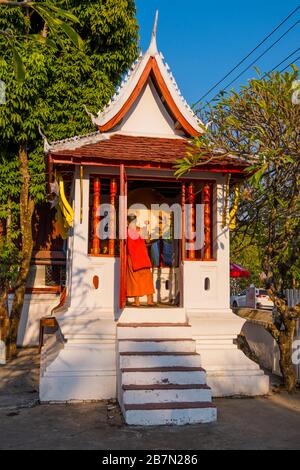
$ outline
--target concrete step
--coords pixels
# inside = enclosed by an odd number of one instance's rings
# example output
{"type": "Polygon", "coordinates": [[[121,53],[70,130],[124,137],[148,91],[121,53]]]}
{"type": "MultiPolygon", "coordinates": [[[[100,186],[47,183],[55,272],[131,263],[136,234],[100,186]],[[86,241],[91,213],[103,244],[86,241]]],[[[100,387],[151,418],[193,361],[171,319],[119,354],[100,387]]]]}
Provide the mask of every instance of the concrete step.
{"type": "Polygon", "coordinates": [[[163,316],[154,320],[154,311],[139,317],[136,309],[128,309],[126,317],[122,316],[117,328],[119,355],[119,363],[121,380],[120,401],[126,423],[130,425],[174,425],[211,422],[216,420],[217,414],[216,408],[211,402],[213,393],[206,383],[206,372],[201,366],[201,357],[196,352],[196,343],[191,336],[191,326],[175,315],[171,321],[166,322],[167,312],[163,312],[163,316]]]}
{"type": "Polygon", "coordinates": [[[230,370],[223,368],[222,370],[221,366],[219,369],[207,367],[207,372],[209,372],[209,375],[213,377],[232,377],[234,381],[234,377],[244,376],[247,377],[247,376],[252,377],[263,376],[264,378],[265,374],[264,371],[260,369],[252,369],[250,368],[246,370],[241,368],[240,369],[236,369],[230,370]]]}
{"type": "Polygon", "coordinates": [[[126,307],[123,312],[120,319],[120,323],[185,323],[187,318],[186,317],[186,310],[183,308],[134,308],[126,307]]]}
{"type": "Polygon", "coordinates": [[[142,323],[122,324],[118,323],[117,332],[118,339],[129,339],[127,338],[135,339],[139,338],[141,339],[148,338],[150,339],[165,338],[169,339],[174,338],[186,338],[191,339],[191,328],[189,324],[183,323],[176,324],[156,323],[142,323]]]}
{"type": "Polygon", "coordinates": [[[152,368],[125,368],[121,369],[122,385],[138,385],[169,384],[206,384],[206,371],[200,367],[154,367],[152,368]]]}
{"type": "Polygon", "coordinates": [[[125,417],[127,424],[132,425],[148,426],[163,425],[183,425],[197,423],[206,423],[216,421],[217,417],[217,410],[214,405],[204,402],[194,402],[178,403],[164,403],[132,404],[125,404],[125,417]]]}
{"type": "Polygon", "coordinates": [[[159,385],[133,385],[123,386],[123,403],[126,404],[130,403],[133,404],[157,403],[180,402],[211,402],[212,398],[212,394],[211,390],[207,385],[193,384],[188,385],[164,384],[159,385]]]}
{"type": "Polygon", "coordinates": [[[196,343],[194,340],[185,338],[163,339],[159,339],[153,340],[143,338],[139,339],[132,339],[120,340],[118,345],[120,354],[122,352],[196,352],[196,343]]]}
{"type": "Polygon", "coordinates": [[[131,353],[125,352],[120,354],[120,368],[136,368],[171,367],[175,366],[190,367],[201,367],[201,358],[199,354],[193,353],[163,353],[159,352],[143,353],[131,353]]]}

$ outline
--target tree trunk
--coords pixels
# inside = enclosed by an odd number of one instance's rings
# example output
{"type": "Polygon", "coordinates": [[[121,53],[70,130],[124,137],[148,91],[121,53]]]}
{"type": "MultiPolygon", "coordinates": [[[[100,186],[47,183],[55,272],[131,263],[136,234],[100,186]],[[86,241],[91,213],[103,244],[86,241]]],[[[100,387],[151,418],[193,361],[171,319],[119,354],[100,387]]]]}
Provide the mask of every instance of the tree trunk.
{"type": "Polygon", "coordinates": [[[1,283],[0,288],[0,339],[5,341],[8,324],[9,320],[8,309],[8,291],[7,286],[4,285],[4,283],[1,283]]]}
{"type": "Polygon", "coordinates": [[[8,318],[8,290],[5,285],[1,285],[0,288],[0,318],[8,318]]]}
{"type": "Polygon", "coordinates": [[[33,199],[30,197],[29,186],[30,177],[29,172],[27,151],[25,145],[20,147],[19,152],[19,157],[20,171],[22,178],[22,185],[20,195],[20,217],[21,239],[21,261],[16,283],[13,301],[12,308],[9,320],[9,327],[6,339],[7,357],[11,358],[15,356],[17,352],[17,338],[19,325],[21,317],[29,272],[33,248],[32,229],[32,218],[35,205],[33,199]]]}
{"type": "MultiPolygon", "coordinates": [[[[8,309],[8,286],[4,276],[0,280],[0,339],[5,340],[9,314],[8,309]]],[[[4,242],[5,235],[4,224],[3,220],[0,220],[0,249],[2,249],[4,242]]]]}
{"type": "Polygon", "coordinates": [[[292,361],[293,347],[294,336],[295,332],[295,328],[294,321],[289,321],[286,327],[285,331],[280,332],[278,343],[279,348],[280,352],[280,360],[279,362],[282,375],[284,380],[284,384],[287,390],[291,393],[295,391],[297,383],[296,371],[292,361]]]}
{"type": "MultiPolygon", "coordinates": [[[[277,314],[274,323],[273,328],[266,328],[272,335],[279,347],[280,355],[279,363],[286,390],[291,393],[295,391],[297,384],[296,370],[293,361],[293,344],[295,337],[296,321],[292,318],[291,311],[287,304],[286,300],[279,296],[274,285],[266,284],[266,287],[276,309],[277,314]]],[[[271,270],[270,269],[268,278],[272,280],[273,276],[271,270]]]]}

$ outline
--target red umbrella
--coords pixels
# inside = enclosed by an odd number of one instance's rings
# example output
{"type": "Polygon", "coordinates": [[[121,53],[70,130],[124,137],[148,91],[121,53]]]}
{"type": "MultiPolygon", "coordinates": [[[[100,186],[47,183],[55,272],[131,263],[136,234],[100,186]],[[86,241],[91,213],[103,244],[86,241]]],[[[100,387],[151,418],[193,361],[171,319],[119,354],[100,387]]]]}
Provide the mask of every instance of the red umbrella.
{"type": "Polygon", "coordinates": [[[233,278],[249,278],[251,273],[244,268],[234,263],[230,263],[230,276],[233,278]]]}

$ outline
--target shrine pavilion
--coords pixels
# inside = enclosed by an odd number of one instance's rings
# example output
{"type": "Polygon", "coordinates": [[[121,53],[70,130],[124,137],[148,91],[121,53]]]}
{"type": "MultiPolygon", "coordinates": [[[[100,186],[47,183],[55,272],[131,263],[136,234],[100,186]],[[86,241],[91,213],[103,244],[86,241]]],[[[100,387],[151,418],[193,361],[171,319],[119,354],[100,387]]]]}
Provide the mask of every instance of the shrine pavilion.
{"type": "Polygon", "coordinates": [[[245,321],[233,314],[230,308],[230,256],[228,223],[224,227],[223,219],[228,173],[237,181],[245,177],[246,162],[233,156],[205,162],[180,179],[174,177],[174,163],[180,158],[184,158],[193,138],[203,132],[203,126],[183,97],[162,54],[158,52],[156,39],[157,17],[149,48],[134,64],[110,103],[95,116],[90,116],[96,128],[94,133],[49,144],[45,142],[49,172],[53,182],[57,174],[68,175],[67,196],[74,212],[74,219],[65,245],[66,273],[64,296],[52,313],[59,327],[54,335],[46,335],[41,355],[40,402],[65,402],[77,400],[100,400],[118,398],[126,423],[136,425],[183,424],[216,421],[217,413],[212,397],[264,395],[269,391],[269,379],[258,366],[245,356],[234,343],[245,321]],[[149,244],[155,293],[155,306],[136,308],[131,307],[126,292],[127,253],[125,233],[129,208],[136,204],[143,204],[146,210],[135,209],[136,216],[147,224],[151,204],[175,204],[181,206],[182,236],[176,240],[171,229],[166,240],[162,240],[159,214],[150,221],[158,233],[157,241],[149,244]],[[203,208],[203,247],[194,246],[191,234],[195,231],[198,204],[203,208]],[[104,215],[100,210],[104,204],[109,221],[106,239],[99,237],[99,225],[104,215]],[[187,203],[190,217],[185,214],[187,203]]]}

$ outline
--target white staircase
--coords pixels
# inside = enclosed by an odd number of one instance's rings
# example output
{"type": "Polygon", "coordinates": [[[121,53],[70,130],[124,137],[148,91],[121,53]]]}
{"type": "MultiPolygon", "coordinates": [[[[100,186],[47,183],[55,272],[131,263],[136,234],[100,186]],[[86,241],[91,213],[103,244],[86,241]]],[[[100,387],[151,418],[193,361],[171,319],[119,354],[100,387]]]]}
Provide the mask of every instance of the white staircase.
{"type": "Polygon", "coordinates": [[[191,337],[191,327],[187,323],[184,309],[129,309],[124,310],[117,328],[118,344],[118,397],[127,425],[180,425],[196,423],[205,423],[215,421],[217,416],[217,409],[212,403],[211,389],[206,385],[206,372],[202,369],[200,355],[196,353],[196,343],[191,337]]]}

